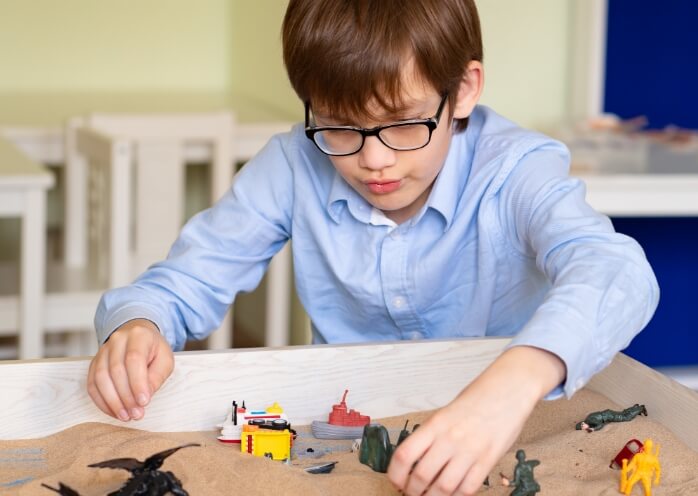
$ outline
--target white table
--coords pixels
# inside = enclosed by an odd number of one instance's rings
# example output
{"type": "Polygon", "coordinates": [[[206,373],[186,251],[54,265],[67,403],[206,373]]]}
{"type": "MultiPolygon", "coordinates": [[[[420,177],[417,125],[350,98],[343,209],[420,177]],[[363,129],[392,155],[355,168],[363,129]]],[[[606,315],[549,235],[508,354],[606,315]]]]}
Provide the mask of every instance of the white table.
{"type": "Polygon", "coordinates": [[[46,226],[46,192],[53,184],[53,175],[41,165],[29,159],[12,144],[0,137],[0,217],[19,217],[21,221],[21,251],[19,317],[19,355],[21,359],[43,358],[43,304],[45,280],[46,226]]]}
{"type": "MultiPolygon", "coordinates": [[[[299,116],[290,116],[238,95],[222,92],[147,93],[139,92],[103,93],[0,93],[0,136],[8,139],[32,159],[40,163],[61,166],[66,160],[65,130],[69,118],[96,113],[137,114],[153,114],[232,111],[236,118],[235,131],[231,140],[236,160],[243,161],[249,159],[261,149],[273,134],[288,131],[295,120],[300,118],[302,108],[299,103],[299,116]]],[[[267,307],[265,312],[268,323],[265,344],[276,346],[289,344],[289,329],[290,297],[287,310],[267,307]]],[[[66,243],[73,243],[66,247],[66,252],[69,256],[68,266],[80,266],[84,261],[84,250],[74,250],[74,240],[83,238],[79,232],[76,236],[72,231],[76,226],[85,226],[84,210],[66,205],[66,226],[72,226],[71,232],[66,234],[66,243]]],[[[272,261],[269,271],[273,271],[277,285],[268,289],[276,295],[275,301],[285,297],[290,286],[291,261],[288,247],[272,261]]],[[[210,148],[194,143],[184,148],[184,156],[187,162],[207,162],[210,158],[210,148]]]]}
{"type": "MultiPolygon", "coordinates": [[[[0,92],[0,134],[8,138],[33,159],[45,164],[62,164],[65,158],[64,139],[64,128],[69,118],[96,113],[148,114],[229,111],[234,111],[237,120],[235,143],[236,152],[244,156],[250,156],[265,144],[270,134],[287,131],[291,123],[302,119],[302,107],[299,102],[298,115],[289,115],[240,95],[223,92],[159,92],[107,92],[77,93],[73,92],[37,93],[0,92]]],[[[195,149],[190,157],[195,160],[202,157],[195,149]]]]}
{"type": "Polygon", "coordinates": [[[587,200],[597,210],[610,216],[625,217],[631,216],[646,217],[698,216],[698,174],[644,173],[626,174],[584,174],[579,176],[587,184],[587,200]]]}

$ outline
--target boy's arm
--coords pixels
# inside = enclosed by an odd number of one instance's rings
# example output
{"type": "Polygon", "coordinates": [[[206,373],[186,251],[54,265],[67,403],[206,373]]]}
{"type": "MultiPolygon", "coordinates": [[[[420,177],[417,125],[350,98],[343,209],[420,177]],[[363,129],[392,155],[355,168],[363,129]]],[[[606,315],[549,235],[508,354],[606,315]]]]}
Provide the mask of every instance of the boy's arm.
{"type": "Polygon", "coordinates": [[[634,240],[615,232],[608,218],[594,211],[584,200],[585,187],[581,182],[567,176],[569,158],[562,146],[551,145],[530,153],[519,162],[496,194],[497,208],[485,213],[511,243],[511,256],[532,258],[553,284],[541,305],[504,353],[470,384],[447,406],[439,410],[398,448],[387,473],[392,482],[407,494],[421,494],[430,487],[428,494],[475,494],[491,469],[516,439],[537,401],[564,382],[564,392],[570,396],[608,363],[648,321],[657,305],[658,291],[656,280],[642,250],[634,240]]]}
{"type": "Polygon", "coordinates": [[[556,356],[544,350],[525,346],[518,346],[505,351],[449,404],[435,413],[402,443],[393,455],[388,471],[388,477],[394,485],[408,495],[421,495],[430,486],[430,494],[475,494],[481,487],[490,470],[507,451],[516,439],[537,402],[565,378],[565,364],[556,356]]]}
{"type": "Polygon", "coordinates": [[[202,339],[218,326],[238,291],[250,291],[258,285],[271,258],[289,238],[293,187],[293,178],[279,138],[275,138],[238,175],[231,189],[214,207],[195,216],[183,229],[165,261],[153,265],[131,285],[109,291],[103,295],[94,319],[101,347],[91,363],[88,373],[88,392],[100,409],[110,415],[125,420],[142,418],[151,397],[171,373],[174,365],[172,349],[181,349],[188,338],[202,339]]]}
{"type": "Polygon", "coordinates": [[[586,204],[584,183],[567,175],[569,160],[566,150],[559,145],[551,144],[523,157],[502,187],[498,213],[504,235],[518,255],[532,258],[551,283],[552,287],[530,320],[513,339],[510,346],[526,345],[548,350],[562,359],[567,367],[566,382],[550,396],[560,396],[564,392],[568,397],[587,383],[591,377],[610,363],[616,353],[627,346],[631,340],[649,321],[658,303],[659,291],[656,279],[642,249],[635,240],[615,232],[609,219],[586,204]]]}
{"type": "Polygon", "coordinates": [[[293,191],[293,177],[280,140],[277,136],[243,168],[236,178],[231,189],[212,208],[198,214],[187,223],[174,243],[166,260],[154,264],[130,285],[109,291],[103,295],[94,318],[100,344],[105,342],[111,333],[126,322],[137,318],[150,320],[158,327],[173,349],[182,349],[187,339],[203,339],[217,327],[238,292],[252,291],[259,283],[271,259],[289,239],[293,191]]]}

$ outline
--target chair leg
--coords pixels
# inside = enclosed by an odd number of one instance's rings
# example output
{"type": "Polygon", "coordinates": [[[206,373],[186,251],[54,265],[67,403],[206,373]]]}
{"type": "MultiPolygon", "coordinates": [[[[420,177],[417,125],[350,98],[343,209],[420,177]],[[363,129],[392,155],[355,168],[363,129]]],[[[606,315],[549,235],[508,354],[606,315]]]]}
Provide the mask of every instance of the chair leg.
{"type": "Polygon", "coordinates": [[[265,304],[265,319],[266,323],[264,340],[267,347],[275,347],[288,346],[290,342],[291,296],[291,280],[292,266],[291,247],[289,241],[272,260],[267,272],[267,292],[265,304]]]}
{"type": "Polygon", "coordinates": [[[63,340],[64,344],[62,354],[64,356],[70,357],[81,356],[82,354],[82,335],[85,333],[81,332],[73,331],[74,332],[69,332],[65,335],[63,340]]]}
{"type": "Polygon", "coordinates": [[[90,330],[91,331],[80,333],[81,341],[81,356],[94,356],[97,352],[99,348],[96,333],[94,331],[90,330]]]}
{"type": "Polygon", "coordinates": [[[226,314],[221,324],[221,326],[208,337],[208,349],[228,349],[233,347],[232,318],[232,306],[226,314]]]}

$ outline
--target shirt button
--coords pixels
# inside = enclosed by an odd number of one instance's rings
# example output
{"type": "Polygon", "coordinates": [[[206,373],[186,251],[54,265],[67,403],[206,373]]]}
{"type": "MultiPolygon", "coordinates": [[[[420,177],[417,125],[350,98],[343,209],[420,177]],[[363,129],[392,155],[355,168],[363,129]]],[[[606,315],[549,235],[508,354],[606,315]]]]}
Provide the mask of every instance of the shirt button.
{"type": "Polygon", "coordinates": [[[396,308],[400,308],[404,306],[405,302],[404,298],[400,297],[395,297],[393,300],[393,306],[396,308]]]}
{"type": "Polygon", "coordinates": [[[390,234],[391,239],[396,240],[400,239],[400,234],[397,230],[393,230],[390,234]]]}
{"type": "Polygon", "coordinates": [[[580,389],[584,387],[585,383],[584,379],[583,378],[579,378],[576,382],[575,385],[575,389],[579,390],[580,389]]]}
{"type": "Polygon", "coordinates": [[[422,337],[423,337],[421,333],[417,331],[414,331],[410,333],[409,332],[408,337],[409,339],[414,340],[422,339],[422,337]]]}

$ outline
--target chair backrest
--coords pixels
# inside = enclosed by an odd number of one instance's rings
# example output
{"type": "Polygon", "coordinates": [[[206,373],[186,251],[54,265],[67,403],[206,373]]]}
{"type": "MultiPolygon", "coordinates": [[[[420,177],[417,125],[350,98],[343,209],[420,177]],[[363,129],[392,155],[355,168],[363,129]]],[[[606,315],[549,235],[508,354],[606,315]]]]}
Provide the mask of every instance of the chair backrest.
{"type": "MultiPolygon", "coordinates": [[[[230,113],[184,114],[132,115],[94,114],[86,118],[70,120],[66,130],[66,266],[71,267],[86,267],[89,251],[92,266],[106,281],[106,288],[127,284],[152,262],[163,259],[181,227],[184,201],[182,165],[188,161],[211,162],[210,187],[211,203],[223,195],[232,182],[236,163],[250,158],[260,150],[272,135],[289,129],[290,123],[279,122],[238,125],[230,113]],[[89,232],[85,230],[89,210],[89,232]]],[[[266,300],[265,341],[267,345],[283,346],[289,343],[291,268],[290,250],[287,246],[271,263],[268,278],[270,290],[266,300]]],[[[216,332],[208,340],[212,348],[230,348],[230,333],[216,332]]],[[[222,328],[230,327],[224,321],[222,328]]]]}
{"type": "MultiPolygon", "coordinates": [[[[184,165],[193,159],[211,162],[210,200],[215,201],[229,188],[234,174],[234,155],[232,151],[234,120],[230,113],[207,114],[116,115],[96,114],[68,126],[74,134],[73,144],[76,157],[68,161],[68,167],[82,167],[79,181],[71,183],[77,188],[80,183],[86,194],[87,215],[83,214],[83,221],[89,228],[82,241],[73,239],[73,243],[87,243],[88,255],[82,259],[104,276],[108,287],[125,284],[152,263],[164,257],[182,225],[184,212],[184,165]]],[[[80,222],[80,216],[72,216],[68,211],[66,222],[80,222]]],[[[70,197],[75,192],[68,188],[70,197]]]]}

